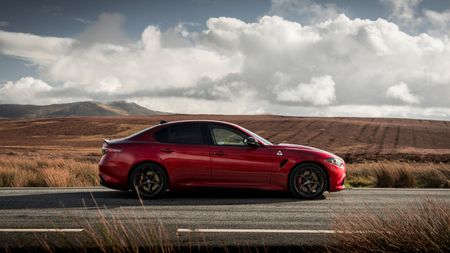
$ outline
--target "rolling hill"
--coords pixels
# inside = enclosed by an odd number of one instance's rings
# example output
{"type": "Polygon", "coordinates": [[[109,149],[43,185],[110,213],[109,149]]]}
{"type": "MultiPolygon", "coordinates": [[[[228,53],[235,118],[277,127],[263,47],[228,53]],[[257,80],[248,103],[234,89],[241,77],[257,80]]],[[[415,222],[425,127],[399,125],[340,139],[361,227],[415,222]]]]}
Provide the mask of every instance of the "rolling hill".
{"type": "Polygon", "coordinates": [[[135,103],[131,103],[123,101],[116,101],[108,103],[104,103],[87,101],[85,102],[78,102],[61,104],[41,105],[43,106],[33,105],[5,104],[0,104],[0,118],[12,118],[10,119],[25,118],[31,119],[40,118],[50,118],[76,116],[119,116],[142,115],[156,115],[169,114],[150,110],[135,103]]]}

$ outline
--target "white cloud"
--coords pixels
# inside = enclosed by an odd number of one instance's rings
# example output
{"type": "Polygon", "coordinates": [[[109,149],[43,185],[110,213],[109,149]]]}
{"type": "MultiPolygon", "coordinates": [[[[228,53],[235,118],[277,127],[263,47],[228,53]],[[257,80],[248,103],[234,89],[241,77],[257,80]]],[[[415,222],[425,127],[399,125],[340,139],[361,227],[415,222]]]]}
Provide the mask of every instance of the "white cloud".
{"type": "Polygon", "coordinates": [[[43,65],[52,61],[63,54],[71,47],[75,40],[68,38],[46,37],[23,33],[19,33],[3,31],[0,30],[0,53],[11,56],[20,58],[39,64],[43,65]]]}
{"type": "Polygon", "coordinates": [[[268,14],[273,15],[281,16],[288,19],[297,20],[308,23],[315,23],[324,21],[336,18],[343,10],[339,8],[335,4],[331,3],[324,4],[320,4],[311,0],[272,0],[271,8],[268,14]]]}
{"type": "MultiPolygon", "coordinates": [[[[143,31],[139,40],[122,43],[102,40],[95,37],[96,29],[89,28],[82,34],[92,39],[88,44],[76,38],[56,38],[0,31],[0,53],[21,58],[37,65],[40,74],[39,79],[54,87],[43,96],[30,96],[27,103],[50,101],[57,98],[71,101],[85,99],[105,100],[124,99],[139,102],[156,110],[185,113],[248,113],[257,112],[286,114],[347,115],[347,113],[394,116],[412,115],[416,117],[446,117],[450,103],[450,43],[448,39],[425,34],[411,35],[404,32],[395,24],[383,19],[374,20],[351,19],[344,15],[320,23],[305,25],[276,16],[265,16],[254,22],[245,22],[238,19],[221,17],[209,19],[204,31],[190,30],[189,26],[179,25],[166,30],[150,25],[143,31]],[[394,103],[404,103],[399,106],[394,103]]],[[[100,20],[90,25],[98,28],[98,22],[105,26],[116,26],[112,30],[121,29],[122,22],[106,22],[100,20]]],[[[8,96],[9,101],[22,102],[21,96],[16,93],[8,96]]]]}
{"type": "Polygon", "coordinates": [[[425,9],[423,13],[426,19],[430,24],[430,30],[433,34],[442,35],[450,35],[450,9],[444,10],[441,12],[425,9]]]}
{"type": "MultiPolygon", "coordinates": [[[[92,44],[97,43],[112,44],[116,44],[120,45],[130,43],[128,37],[124,31],[123,26],[125,22],[125,18],[121,14],[115,13],[104,13],[99,15],[98,20],[95,22],[86,23],[89,21],[85,20],[83,21],[87,24],[90,24],[85,31],[75,37],[77,40],[83,43],[92,44]]],[[[76,19],[77,21],[81,21],[80,19],[76,19]]]]}
{"type": "Polygon", "coordinates": [[[302,103],[306,102],[313,105],[328,105],[332,103],[336,98],[335,93],[335,83],[330,75],[324,75],[326,76],[314,77],[312,78],[310,83],[299,83],[296,87],[285,89],[280,90],[277,95],[277,99],[280,101],[298,103],[302,103]]]}
{"type": "Polygon", "coordinates": [[[425,10],[424,13],[429,19],[431,23],[437,26],[447,26],[450,21],[450,9],[440,12],[435,11],[431,10],[425,10]]]}
{"type": "Polygon", "coordinates": [[[444,38],[450,36],[450,9],[438,11],[419,7],[422,0],[378,0],[388,8],[389,13],[388,20],[394,22],[398,25],[405,31],[417,34],[423,32],[425,32],[430,35],[444,38]]]}
{"type": "Polygon", "coordinates": [[[409,88],[406,83],[402,82],[399,83],[399,84],[389,87],[386,92],[386,96],[390,98],[397,99],[405,103],[412,104],[418,104],[420,103],[420,99],[416,95],[412,94],[409,88]]]}
{"type": "Polygon", "coordinates": [[[46,83],[40,80],[35,79],[31,77],[24,77],[15,82],[8,81],[8,82],[0,84],[0,103],[5,104],[10,103],[31,104],[43,102],[45,103],[49,101],[47,96],[41,97],[43,93],[44,94],[51,91],[53,88],[46,83]]]}
{"type": "Polygon", "coordinates": [[[76,21],[83,24],[88,24],[92,23],[92,21],[88,19],[77,17],[73,19],[75,20],[73,21],[76,21]]]}
{"type": "Polygon", "coordinates": [[[378,0],[384,5],[389,8],[390,12],[389,19],[394,21],[398,24],[404,26],[410,26],[414,27],[418,25],[421,21],[416,15],[417,7],[422,0],[378,0]]]}

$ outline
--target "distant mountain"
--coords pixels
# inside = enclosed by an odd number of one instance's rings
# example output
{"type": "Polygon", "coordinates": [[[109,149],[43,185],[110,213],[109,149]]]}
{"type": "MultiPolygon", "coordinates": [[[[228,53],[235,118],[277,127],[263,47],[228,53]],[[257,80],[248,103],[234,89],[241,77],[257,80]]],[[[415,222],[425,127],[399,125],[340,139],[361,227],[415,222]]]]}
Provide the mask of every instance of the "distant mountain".
{"type": "Polygon", "coordinates": [[[150,110],[135,103],[131,103],[123,101],[117,101],[108,103],[104,103],[87,101],[88,102],[78,102],[63,104],[55,104],[39,106],[35,105],[4,104],[0,104],[0,118],[46,118],[57,117],[80,116],[116,116],[139,115],[157,115],[170,114],[168,113],[150,110]]]}

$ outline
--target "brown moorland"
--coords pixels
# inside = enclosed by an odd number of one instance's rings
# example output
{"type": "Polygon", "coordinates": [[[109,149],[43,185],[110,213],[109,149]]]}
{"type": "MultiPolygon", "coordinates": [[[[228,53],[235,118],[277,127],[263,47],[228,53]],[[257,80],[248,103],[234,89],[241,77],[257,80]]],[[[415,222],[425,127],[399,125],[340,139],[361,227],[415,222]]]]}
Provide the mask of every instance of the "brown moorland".
{"type": "Polygon", "coordinates": [[[267,115],[159,115],[155,116],[74,117],[18,120],[0,119],[0,186],[81,186],[96,185],[99,181],[92,177],[96,174],[96,164],[100,158],[100,151],[103,139],[123,137],[156,124],[161,120],[173,121],[177,120],[206,119],[229,121],[243,126],[275,143],[294,143],[312,146],[330,151],[343,157],[349,164],[349,182],[355,186],[408,187],[450,187],[450,122],[444,121],[401,119],[322,117],[295,117],[267,115]],[[28,180],[21,179],[25,175],[35,178],[28,180]],[[426,181],[437,177],[439,179],[431,183],[426,181]]]}

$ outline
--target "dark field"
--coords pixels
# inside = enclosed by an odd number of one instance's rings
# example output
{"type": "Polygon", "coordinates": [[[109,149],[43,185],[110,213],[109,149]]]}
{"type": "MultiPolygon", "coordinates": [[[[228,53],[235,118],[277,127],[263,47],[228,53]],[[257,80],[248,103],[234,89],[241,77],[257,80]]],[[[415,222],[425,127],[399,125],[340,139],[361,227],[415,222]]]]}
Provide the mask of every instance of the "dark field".
{"type": "Polygon", "coordinates": [[[29,120],[0,120],[0,151],[11,150],[29,151],[61,149],[90,149],[94,152],[100,149],[103,138],[114,138],[123,137],[150,126],[157,124],[162,119],[170,121],[192,119],[210,119],[228,121],[241,125],[257,133],[274,143],[287,142],[313,146],[331,151],[351,161],[378,159],[399,160],[397,159],[436,161],[450,161],[450,122],[444,121],[396,119],[361,118],[321,118],[270,116],[228,116],[206,115],[169,115],[165,116],[127,117],[87,117],[29,120]]]}

